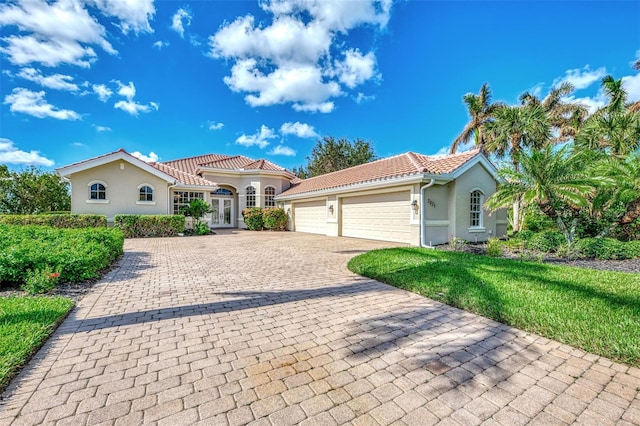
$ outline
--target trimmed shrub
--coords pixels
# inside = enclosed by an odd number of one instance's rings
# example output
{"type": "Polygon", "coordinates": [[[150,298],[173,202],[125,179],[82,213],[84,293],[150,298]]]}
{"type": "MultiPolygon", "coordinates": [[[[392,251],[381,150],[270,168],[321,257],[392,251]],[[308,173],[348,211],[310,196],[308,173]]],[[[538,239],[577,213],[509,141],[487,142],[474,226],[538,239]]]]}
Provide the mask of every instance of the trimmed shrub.
{"type": "Polygon", "coordinates": [[[250,207],[252,208],[247,208],[242,211],[243,218],[245,224],[249,230],[260,231],[263,229],[263,219],[262,208],[258,207],[250,207]]]}
{"type": "Polygon", "coordinates": [[[0,224],[15,225],[33,225],[48,226],[58,228],[78,228],[107,227],[107,219],[105,215],[57,213],[52,213],[32,215],[0,215],[0,224]]]}
{"type": "Polygon", "coordinates": [[[625,258],[629,259],[636,258],[640,258],[640,241],[635,240],[637,241],[629,241],[624,243],[624,250],[623,250],[625,258]]]}
{"type": "Polygon", "coordinates": [[[114,226],[123,231],[125,238],[154,237],[166,237],[175,236],[179,233],[183,233],[185,229],[185,219],[184,215],[144,215],[122,214],[114,216],[114,226]]]}
{"type": "Polygon", "coordinates": [[[102,270],[109,266],[123,253],[124,235],[119,229],[109,228],[59,229],[42,226],[22,226],[0,225],[0,287],[4,284],[25,284],[28,277],[49,271],[56,271],[58,282],[78,282],[99,278],[102,270]]]}
{"type": "Polygon", "coordinates": [[[556,231],[546,231],[539,233],[535,234],[529,239],[527,244],[527,248],[544,252],[549,252],[556,251],[562,244],[566,242],[565,238],[560,232],[556,231]]]}
{"type": "Polygon", "coordinates": [[[286,212],[281,208],[266,208],[262,210],[262,214],[264,226],[265,229],[270,230],[282,231],[286,230],[288,219],[286,212]]]}
{"type": "Polygon", "coordinates": [[[584,238],[576,242],[576,247],[583,256],[590,258],[596,258],[605,260],[616,259],[623,259],[628,257],[625,248],[625,243],[615,239],[609,238],[584,238]]]}

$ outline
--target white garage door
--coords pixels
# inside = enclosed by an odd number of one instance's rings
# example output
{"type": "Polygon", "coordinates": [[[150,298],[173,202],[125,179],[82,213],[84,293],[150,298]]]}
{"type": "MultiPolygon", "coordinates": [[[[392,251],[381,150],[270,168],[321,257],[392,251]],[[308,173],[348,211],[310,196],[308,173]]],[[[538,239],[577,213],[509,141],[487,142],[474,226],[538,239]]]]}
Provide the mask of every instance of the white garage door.
{"type": "Polygon", "coordinates": [[[411,212],[409,191],[392,193],[344,198],[342,200],[342,236],[397,242],[410,242],[410,216],[411,212]]]}
{"type": "Polygon", "coordinates": [[[310,202],[300,203],[294,204],[294,223],[296,232],[302,232],[320,234],[326,234],[326,223],[327,217],[326,208],[326,202],[323,200],[310,202]]]}

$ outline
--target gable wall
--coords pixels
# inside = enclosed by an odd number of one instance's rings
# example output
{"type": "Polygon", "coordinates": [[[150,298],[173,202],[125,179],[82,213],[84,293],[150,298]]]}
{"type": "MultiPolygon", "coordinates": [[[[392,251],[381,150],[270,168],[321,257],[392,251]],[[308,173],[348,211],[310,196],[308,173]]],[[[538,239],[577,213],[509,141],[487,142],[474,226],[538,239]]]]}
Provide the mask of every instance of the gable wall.
{"type": "Polygon", "coordinates": [[[454,209],[451,216],[450,234],[466,240],[470,242],[481,241],[485,241],[490,237],[496,236],[496,214],[489,215],[488,211],[483,209],[483,229],[475,230],[470,228],[470,194],[473,189],[480,189],[484,193],[483,202],[496,191],[496,181],[491,175],[482,165],[478,163],[470,169],[457,178],[454,184],[454,189],[451,194],[450,205],[453,205],[454,209]]]}
{"type": "Polygon", "coordinates": [[[117,214],[168,214],[168,183],[161,179],[125,161],[118,160],[74,174],[69,177],[72,189],[71,200],[73,213],[106,215],[109,221],[113,221],[113,216],[117,214]],[[91,203],[89,199],[89,188],[88,184],[94,180],[98,180],[107,183],[107,195],[108,203],[91,203]],[[154,186],[154,199],[155,205],[135,203],[139,200],[139,192],[138,185],[144,183],[154,186]]]}

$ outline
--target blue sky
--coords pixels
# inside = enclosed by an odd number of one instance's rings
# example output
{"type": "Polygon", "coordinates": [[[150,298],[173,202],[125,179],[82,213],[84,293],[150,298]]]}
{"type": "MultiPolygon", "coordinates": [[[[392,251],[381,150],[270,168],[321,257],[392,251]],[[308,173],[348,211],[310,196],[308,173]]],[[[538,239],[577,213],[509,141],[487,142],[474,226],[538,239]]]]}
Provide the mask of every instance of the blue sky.
{"type": "Polygon", "coordinates": [[[412,150],[426,154],[442,153],[469,119],[462,98],[465,93],[478,91],[483,82],[490,82],[494,100],[516,103],[519,94],[528,90],[543,96],[560,81],[571,81],[578,89],[573,96],[594,110],[605,101],[598,85],[604,74],[623,79],[631,101],[640,99],[640,74],[630,66],[640,54],[640,1],[480,1],[300,0],[226,1],[110,0],[11,0],[0,3],[0,161],[15,169],[31,164],[50,169],[122,148],[146,158],[165,160],[208,153],[266,158],[288,169],[303,164],[318,139],[325,135],[370,140],[380,158],[412,150]]]}

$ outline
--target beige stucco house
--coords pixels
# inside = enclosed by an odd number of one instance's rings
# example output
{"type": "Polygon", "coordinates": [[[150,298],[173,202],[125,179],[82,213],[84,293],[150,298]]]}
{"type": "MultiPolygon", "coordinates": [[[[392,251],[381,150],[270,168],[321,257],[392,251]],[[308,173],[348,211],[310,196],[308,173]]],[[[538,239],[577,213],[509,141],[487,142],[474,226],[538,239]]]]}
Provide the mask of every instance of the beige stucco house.
{"type": "Polygon", "coordinates": [[[290,218],[289,227],[291,231],[399,242],[427,246],[446,243],[452,235],[471,241],[485,241],[488,237],[505,235],[507,229],[506,212],[500,212],[490,215],[482,207],[486,198],[495,192],[497,182],[495,168],[482,153],[475,151],[441,157],[431,157],[411,152],[301,181],[290,172],[266,160],[254,160],[248,157],[209,154],[164,162],[147,163],[121,150],[56,169],[59,175],[69,179],[72,189],[72,213],[105,214],[110,222],[116,214],[175,214],[193,199],[203,199],[212,206],[212,213],[205,218],[212,228],[229,227],[244,228],[241,211],[247,207],[283,207],[290,218]]]}

